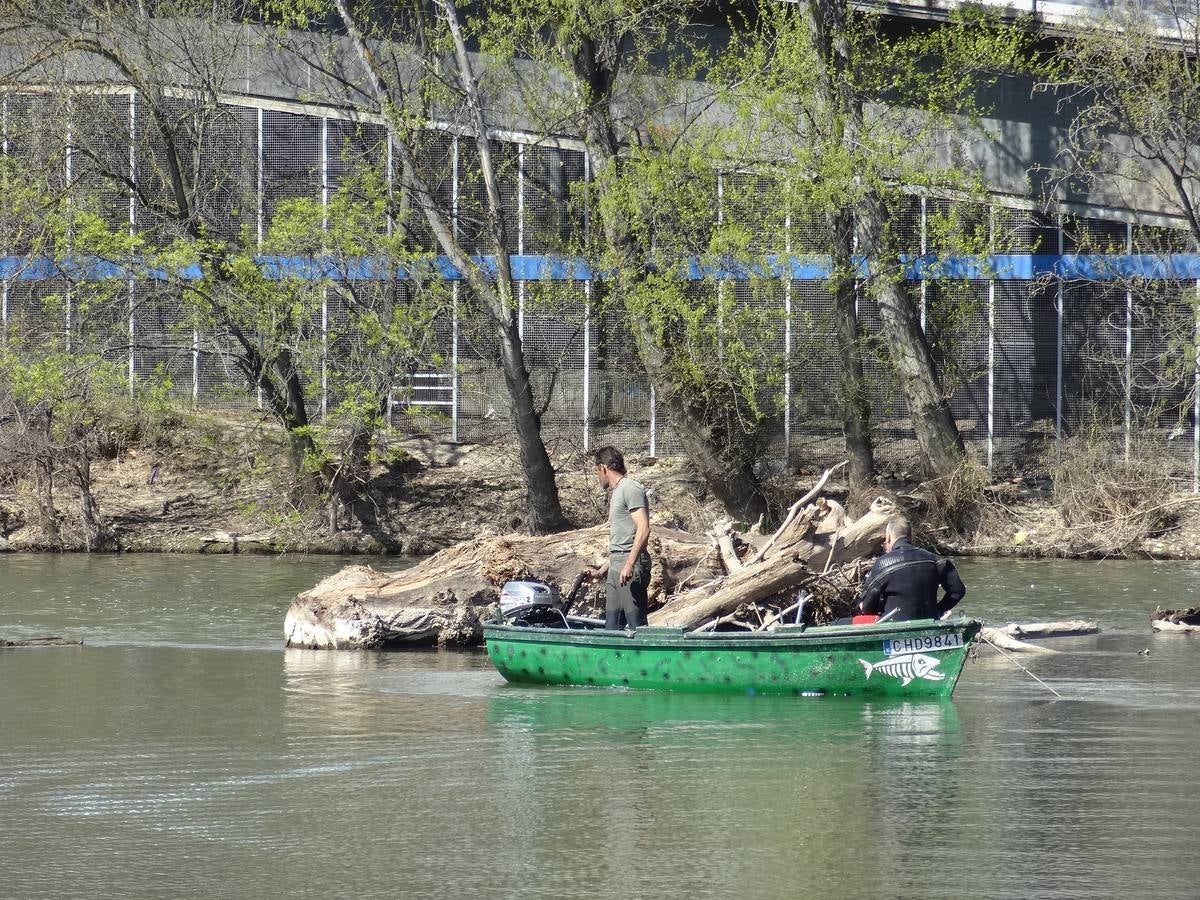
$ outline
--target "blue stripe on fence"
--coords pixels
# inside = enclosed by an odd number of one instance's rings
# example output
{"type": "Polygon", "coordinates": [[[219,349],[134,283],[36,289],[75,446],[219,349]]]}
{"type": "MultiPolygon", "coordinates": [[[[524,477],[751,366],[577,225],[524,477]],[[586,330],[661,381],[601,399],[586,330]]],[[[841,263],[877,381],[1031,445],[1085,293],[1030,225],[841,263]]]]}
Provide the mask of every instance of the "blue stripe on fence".
{"type": "MultiPolygon", "coordinates": [[[[1153,255],[1149,254],[1003,254],[980,257],[901,256],[907,280],[968,279],[1029,280],[1045,277],[1095,282],[1130,280],[1171,281],[1200,279],[1200,254],[1153,255]]],[[[260,256],[255,259],[266,277],[273,279],[383,281],[435,276],[448,280],[463,280],[463,273],[444,255],[408,266],[397,266],[382,258],[364,257],[341,260],[332,257],[260,256]]],[[[47,257],[0,257],[0,279],[23,281],[65,278],[76,280],[137,279],[166,280],[171,276],[185,280],[199,280],[202,268],[195,263],[170,272],[152,265],[126,264],[89,257],[76,257],[56,262],[47,257]]],[[[822,280],[832,273],[829,256],[787,257],[768,255],[752,261],[722,260],[710,262],[692,258],[675,265],[658,265],[656,270],[685,280],[715,279],[733,281],[787,277],[799,280],[822,280]]],[[[513,255],[508,258],[516,281],[572,281],[605,280],[606,272],[594,269],[583,258],[548,255],[513,255]]],[[[472,256],[472,262],[491,280],[497,275],[495,256],[472,256]]],[[[853,261],[859,274],[865,276],[868,268],[861,257],[853,261]]]]}

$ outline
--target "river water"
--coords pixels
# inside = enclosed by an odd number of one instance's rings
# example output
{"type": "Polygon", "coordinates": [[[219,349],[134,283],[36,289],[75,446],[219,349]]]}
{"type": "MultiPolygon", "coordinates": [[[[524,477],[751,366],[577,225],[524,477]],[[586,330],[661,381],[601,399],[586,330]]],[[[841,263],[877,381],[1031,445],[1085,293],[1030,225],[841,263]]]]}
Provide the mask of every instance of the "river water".
{"type": "Polygon", "coordinates": [[[1021,660],[1065,697],[1061,701],[991,650],[968,662],[953,702],[871,702],[506,686],[481,653],[345,653],[282,650],[282,617],[290,597],[345,562],[331,558],[8,556],[0,559],[0,637],[53,634],[84,638],[82,648],[0,650],[0,897],[764,897],[1062,898],[1199,897],[1200,636],[1152,634],[1147,623],[1153,606],[1193,605],[1198,563],[963,561],[967,611],[994,621],[1086,617],[1102,623],[1101,636],[1050,641],[1061,653],[1021,660]]]}

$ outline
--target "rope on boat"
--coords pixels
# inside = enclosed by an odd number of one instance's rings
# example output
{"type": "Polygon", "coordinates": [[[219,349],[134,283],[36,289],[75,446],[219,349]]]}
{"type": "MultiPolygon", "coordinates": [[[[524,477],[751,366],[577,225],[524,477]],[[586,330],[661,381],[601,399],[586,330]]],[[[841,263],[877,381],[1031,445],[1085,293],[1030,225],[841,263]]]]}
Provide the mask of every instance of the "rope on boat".
{"type": "Polygon", "coordinates": [[[1060,693],[1024,666],[1013,657],[980,633],[979,639],[993,647],[999,653],[1048,690],[1059,699],[1065,699],[1060,693]]]}

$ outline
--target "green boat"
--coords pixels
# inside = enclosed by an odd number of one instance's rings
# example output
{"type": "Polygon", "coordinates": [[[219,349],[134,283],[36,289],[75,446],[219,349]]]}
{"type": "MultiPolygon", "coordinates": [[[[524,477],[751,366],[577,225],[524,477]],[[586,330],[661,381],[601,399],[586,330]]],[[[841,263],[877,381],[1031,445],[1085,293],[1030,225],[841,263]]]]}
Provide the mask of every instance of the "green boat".
{"type": "Polygon", "coordinates": [[[606,631],[585,620],[571,625],[564,616],[561,626],[484,624],[484,637],[490,660],[509,682],[554,685],[614,686],[680,691],[808,696],[837,695],[905,697],[918,696],[950,697],[970,649],[980,630],[980,622],[967,618],[812,627],[801,625],[783,626],[769,632],[689,632],[679,628],[645,626],[632,631],[606,631]]]}

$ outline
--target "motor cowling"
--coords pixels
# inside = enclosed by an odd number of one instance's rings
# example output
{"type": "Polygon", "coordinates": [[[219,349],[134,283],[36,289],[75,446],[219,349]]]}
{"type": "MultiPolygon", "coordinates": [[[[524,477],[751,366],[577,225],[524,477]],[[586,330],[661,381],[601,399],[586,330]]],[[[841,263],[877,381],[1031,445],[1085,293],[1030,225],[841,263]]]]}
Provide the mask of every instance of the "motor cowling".
{"type": "Polygon", "coordinates": [[[541,606],[554,606],[557,598],[551,587],[543,583],[530,581],[509,581],[502,586],[500,594],[500,610],[503,616],[518,610],[541,606]]]}

